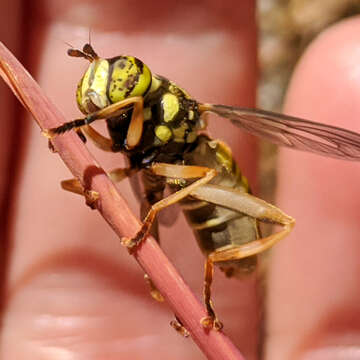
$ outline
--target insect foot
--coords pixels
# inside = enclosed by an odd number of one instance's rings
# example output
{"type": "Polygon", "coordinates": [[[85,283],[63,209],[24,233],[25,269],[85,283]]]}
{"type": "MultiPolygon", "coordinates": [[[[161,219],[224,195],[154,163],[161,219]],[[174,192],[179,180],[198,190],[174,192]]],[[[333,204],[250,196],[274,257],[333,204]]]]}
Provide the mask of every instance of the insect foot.
{"type": "Polygon", "coordinates": [[[210,330],[213,329],[217,331],[219,331],[223,328],[223,324],[221,323],[219,319],[211,317],[212,316],[208,316],[203,318],[202,318],[200,322],[202,326],[206,329],[210,330]]]}
{"type": "Polygon", "coordinates": [[[151,279],[148,274],[144,274],[144,278],[145,282],[149,285],[150,290],[150,294],[153,299],[159,302],[164,302],[165,300],[164,298],[151,279]]]}
{"type": "Polygon", "coordinates": [[[170,322],[170,326],[171,326],[182,336],[186,338],[190,336],[190,334],[187,329],[186,329],[178,318],[179,317],[175,316],[175,319],[170,322]]]}
{"type": "Polygon", "coordinates": [[[133,254],[136,250],[141,241],[138,241],[137,238],[139,236],[137,236],[133,238],[123,237],[121,240],[121,245],[126,246],[130,254],[133,254]]]}
{"type": "Polygon", "coordinates": [[[96,208],[95,205],[96,202],[99,198],[100,197],[99,193],[93,190],[84,190],[84,193],[86,204],[87,205],[92,209],[94,209],[96,208]]]}
{"type": "Polygon", "coordinates": [[[147,216],[141,228],[136,235],[132,238],[124,237],[120,240],[122,245],[127,247],[130,254],[133,254],[136,250],[137,248],[148,235],[153,221],[153,217],[147,218],[150,216],[147,216]]]}

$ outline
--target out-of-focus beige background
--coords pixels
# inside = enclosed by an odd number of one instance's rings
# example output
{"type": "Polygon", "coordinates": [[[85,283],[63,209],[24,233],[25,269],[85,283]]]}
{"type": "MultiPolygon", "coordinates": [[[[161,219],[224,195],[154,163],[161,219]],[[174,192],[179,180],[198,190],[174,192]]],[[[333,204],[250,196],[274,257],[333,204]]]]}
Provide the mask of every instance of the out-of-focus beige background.
{"type": "MultiPolygon", "coordinates": [[[[299,58],[309,44],[321,31],[344,18],[352,16],[360,13],[360,1],[354,0],[259,0],[257,5],[259,32],[259,55],[260,77],[258,85],[258,91],[257,106],[263,109],[281,112],[283,99],[289,80],[299,58]]],[[[267,142],[261,145],[260,178],[260,187],[261,197],[268,201],[273,202],[276,179],[275,167],[276,163],[276,146],[267,142]]]]}

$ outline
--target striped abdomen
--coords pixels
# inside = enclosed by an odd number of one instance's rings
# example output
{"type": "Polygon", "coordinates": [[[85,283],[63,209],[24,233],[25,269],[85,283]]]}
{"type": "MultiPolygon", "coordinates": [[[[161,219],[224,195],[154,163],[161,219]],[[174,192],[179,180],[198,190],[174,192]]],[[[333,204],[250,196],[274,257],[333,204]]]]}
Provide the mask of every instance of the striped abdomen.
{"type": "MultiPolygon", "coordinates": [[[[240,245],[259,238],[259,231],[257,221],[253,218],[239,212],[203,201],[187,198],[182,203],[183,210],[188,222],[193,230],[201,249],[206,255],[221,247],[229,245],[240,245]]],[[[249,192],[247,180],[241,174],[236,164],[233,159],[230,151],[226,145],[218,141],[211,140],[207,136],[199,135],[198,145],[194,151],[184,156],[187,165],[198,165],[216,169],[218,174],[210,183],[237,189],[249,192]]],[[[217,265],[229,276],[240,275],[253,271],[257,262],[256,255],[248,258],[240,260],[224,262],[217,265]]]]}

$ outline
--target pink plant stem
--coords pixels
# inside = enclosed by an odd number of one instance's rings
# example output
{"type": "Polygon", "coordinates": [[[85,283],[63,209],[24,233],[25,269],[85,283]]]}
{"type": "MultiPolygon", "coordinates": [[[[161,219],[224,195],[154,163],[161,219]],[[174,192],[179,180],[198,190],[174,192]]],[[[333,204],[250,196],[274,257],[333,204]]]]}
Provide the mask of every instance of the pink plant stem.
{"type": "MultiPolygon", "coordinates": [[[[192,337],[208,359],[244,359],[238,350],[223,332],[207,331],[201,326],[200,319],[207,315],[203,307],[162,251],[154,239],[149,236],[134,254],[136,260],[152,280],[172,309],[190,333],[192,337]]],[[[119,237],[133,235],[140,229],[140,222],[131,212],[126,202],[120,195],[105,173],[90,154],[76,133],[72,132],[52,139],[52,143],[58,153],[72,173],[76,177],[88,188],[99,193],[100,197],[96,204],[97,209],[119,237]]],[[[39,86],[6,47],[0,41],[0,74],[26,109],[31,113],[39,125],[41,129],[48,129],[59,125],[67,121],[59,111],[42,92],[39,86]]]]}

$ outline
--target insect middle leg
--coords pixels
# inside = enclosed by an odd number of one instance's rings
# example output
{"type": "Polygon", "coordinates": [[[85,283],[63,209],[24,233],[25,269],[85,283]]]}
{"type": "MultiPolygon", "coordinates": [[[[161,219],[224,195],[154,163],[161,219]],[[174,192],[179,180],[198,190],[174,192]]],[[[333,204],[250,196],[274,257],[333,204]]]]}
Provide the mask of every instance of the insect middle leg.
{"type": "MultiPolygon", "coordinates": [[[[144,195],[140,186],[140,183],[137,189],[137,194],[141,203],[140,210],[140,217],[142,221],[145,218],[151,206],[163,198],[164,194],[164,190],[166,185],[166,179],[158,176],[154,174],[150,171],[144,170],[140,174],[143,187],[144,195]],[[138,196],[141,194],[143,196],[138,196]]],[[[155,301],[163,302],[164,298],[163,297],[149,276],[145,273],[144,278],[150,289],[150,294],[155,301]]],[[[157,217],[153,223],[149,232],[158,243],[160,243],[158,220],[157,217]]],[[[139,180],[139,176],[137,177],[130,178],[139,180]]]]}
{"type": "Polygon", "coordinates": [[[221,329],[222,325],[216,316],[212,305],[211,296],[211,286],[213,275],[213,264],[217,263],[241,259],[258,254],[268,249],[285,237],[290,233],[295,223],[294,219],[284,213],[276,207],[248,193],[237,190],[216,185],[207,184],[194,190],[191,194],[195,198],[232,209],[252,217],[260,221],[275,223],[283,226],[283,230],[264,238],[257,239],[241,245],[230,245],[219,248],[208,255],[205,265],[204,298],[205,305],[207,309],[208,316],[202,320],[202,324],[206,327],[210,328],[221,329]]]}
{"type": "Polygon", "coordinates": [[[122,244],[127,247],[128,247],[129,251],[133,251],[148,235],[157,213],[163,209],[180,201],[189,195],[195,189],[209,182],[216,174],[216,170],[199,166],[194,166],[178,165],[162,163],[156,163],[152,165],[151,170],[155,175],[176,179],[184,179],[199,178],[198,180],[176,192],[164,198],[152,205],[144,220],[142,227],[133,238],[122,238],[122,244]]]}
{"type": "Polygon", "coordinates": [[[127,134],[127,145],[129,149],[135,147],[139,142],[141,138],[143,130],[144,115],[143,114],[143,97],[139,96],[135,96],[115,103],[88,115],[85,118],[73,120],[55,128],[43,130],[43,134],[50,139],[56,136],[56,135],[64,133],[72,129],[76,129],[81,128],[97,120],[105,119],[117,116],[133,108],[133,110],[127,134]]]}
{"type": "MultiPolygon", "coordinates": [[[[64,190],[78,194],[83,195],[86,200],[86,204],[93,208],[94,204],[99,197],[99,194],[95,191],[85,189],[78,179],[74,178],[61,181],[61,186],[64,190]]],[[[128,177],[132,176],[139,169],[129,168],[119,168],[109,171],[108,175],[113,182],[119,182],[128,177]]]]}
{"type": "MultiPolygon", "coordinates": [[[[86,203],[91,206],[97,200],[99,195],[95,191],[91,191],[84,189],[79,180],[73,178],[61,182],[61,185],[64,190],[79,194],[84,195],[86,199],[86,203]]],[[[113,143],[111,138],[106,137],[101,134],[90,125],[85,125],[80,128],[87,136],[95,145],[95,146],[104,151],[111,152],[113,151],[112,148],[113,143]]],[[[136,171],[135,169],[125,168],[118,168],[113,170],[108,174],[112,181],[119,182],[123,180],[124,178],[129,177],[136,171]]]]}
{"type": "MultiPolygon", "coordinates": [[[[132,239],[126,238],[122,238],[122,244],[128,247],[131,252],[146,238],[150,231],[156,218],[156,214],[161,210],[169,206],[178,202],[190,194],[192,190],[210,181],[216,175],[216,171],[213,169],[197,166],[186,166],[161,163],[157,163],[151,166],[151,173],[157,176],[161,176],[166,178],[181,179],[199,178],[198,180],[184,188],[152,204],[150,209],[144,220],[142,227],[136,235],[132,239]]],[[[150,286],[152,297],[159,301],[163,300],[162,296],[157,289],[149,277],[145,273],[145,280],[147,280],[150,286]]],[[[171,326],[184,336],[188,336],[188,333],[181,323],[179,319],[177,319],[171,322],[171,326]]]]}

